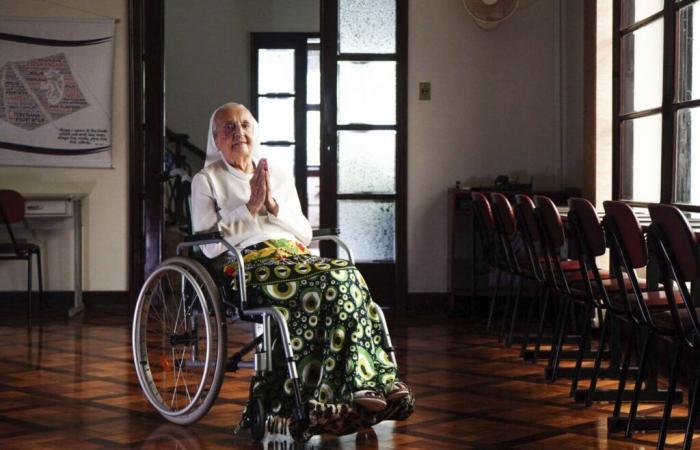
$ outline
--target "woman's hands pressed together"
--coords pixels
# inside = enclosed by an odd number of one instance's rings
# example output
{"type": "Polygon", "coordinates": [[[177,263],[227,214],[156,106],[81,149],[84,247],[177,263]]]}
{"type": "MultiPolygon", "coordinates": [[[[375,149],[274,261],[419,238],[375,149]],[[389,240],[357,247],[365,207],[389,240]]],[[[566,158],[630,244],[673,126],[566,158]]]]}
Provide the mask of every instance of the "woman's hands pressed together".
{"type": "Polygon", "coordinates": [[[268,163],[266,159],[261,159],[256,168],[253,176],[250,181],[251,193],[250,198],[246,206],[252,215],[257,215],[260,209],[264,206],[270,214],[277,215],[279,208],[277,203],[272,195],[272,191],[270,187],[270,177],[268,167],[268,163]]]}

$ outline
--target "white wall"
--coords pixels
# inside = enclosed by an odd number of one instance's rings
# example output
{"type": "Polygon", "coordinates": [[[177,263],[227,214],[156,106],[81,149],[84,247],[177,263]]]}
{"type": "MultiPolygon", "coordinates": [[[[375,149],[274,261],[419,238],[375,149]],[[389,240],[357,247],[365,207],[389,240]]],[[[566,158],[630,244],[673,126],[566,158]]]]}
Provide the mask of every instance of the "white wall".
{"type": "MultiPolygon", "coordinates": [[[[114,78],[112,118],[113,130],[113,169],[89,169],[10,167],[0,167],[0,188],[8,188],[28,193],[87,192],[89,196],[84,203],[83,217],[84,221],[84,272],[84,290],[127,290],[128,156],[128,19],[126,0],[115,0],[95,2],[91,0],[57,0],[50,2],[34,0],[0,0],[0,10],[3,16],[88,18],[107,17],[121,19],[116,27],[114,78]]],[[[72,230],[41,232],[36,235],[37,240],[42,246],[45,269],[45,290],[71,290],[73,285],[72,242],[72,230]]],[[[20,262],[2,261],[0,265],[0,290],[26,290],[26,265],[20,262]]]]}
{"type": "Polygon", "coordinates": [[[215,108],[228,101],[234,101],[248,105],[250,101],[250,32],[318,32],[320,27],[319,0],[208,0],[204,2],[193,2],[189,0],[168,0],[165,6],[166,124],[176,132],[189,134],[192,142],[204,150],[206,146],[206,134],[210,115],[215,108]]]}
{"type": "Polygon", "coordinates": [[[460,179],[465,186],[490,186],[497,174],[506,174],[524,181],[534,177],[534,188],[538,190],[559,189],[564,178],[567,185],[581,185],[577,174],[581,151],[582,107],[575,105],[582,101],[582,76],[576,72],[582,70],[582,48],[578,42],[582,37],[582,8],[568,6],[560,15],[558,0],[539,0],[493,30],[483,30],[474,23],[459,0],[411,0],[409,4],[408,107],[408,238],[409,292],[446,292],[447,189],[460,179]],[[432,82],[432,101],[418,101],[418,82],[432,82]],[[565,61],[563,70],[569,80],[561,89],[571,106],[561,103],[557,85],[562,68],[558,60],[565,61]],[[564,45],[557,40],[558,26],[563,34],[564,45]]]}

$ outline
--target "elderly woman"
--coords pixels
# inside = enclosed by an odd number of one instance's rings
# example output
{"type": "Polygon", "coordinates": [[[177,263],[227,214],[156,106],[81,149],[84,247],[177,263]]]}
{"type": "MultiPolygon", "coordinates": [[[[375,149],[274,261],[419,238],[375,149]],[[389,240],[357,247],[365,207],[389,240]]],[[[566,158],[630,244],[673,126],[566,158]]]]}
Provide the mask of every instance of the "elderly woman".
{"type": "MultiPolygon", "coordinates": [[[[219,230],[231,244],[241,249],[246,263],[246,279],[249,284],[249,302],[278,308],[286,319],[309,413],[307,436],[321,432],[348,433],[381,420],[406,418],[412,412],[414,400],[407,387],[396,379],[396,368],[384,347],[384,333],[375,304],[359,271],[345,260],[321,258],[310,254],[307,248],[312,236],[310,224],[303,214],[290,171],[276,168],[254,155],[256,121],[243,105],[228,103],[218,108],[211,117],[208,137],[206,166],[192,180],[194,231],[219,230]]],[[[280,418],[290,418],[293,405],[291,386],[285,371],[275,371],[265,378],[253,380],[252,397],[261,397],[267,411],[280,418]]],[[[204,254],[217,260],[227,275],[234,275],[237,268],[232,260],[226,261],[225,247],[219,243],[203,247],[204,254]]],[[[230,282],[235,290],[235,278],[230,282]]],[[[246,426],[245,414],[241,425],[246,426]]]]}

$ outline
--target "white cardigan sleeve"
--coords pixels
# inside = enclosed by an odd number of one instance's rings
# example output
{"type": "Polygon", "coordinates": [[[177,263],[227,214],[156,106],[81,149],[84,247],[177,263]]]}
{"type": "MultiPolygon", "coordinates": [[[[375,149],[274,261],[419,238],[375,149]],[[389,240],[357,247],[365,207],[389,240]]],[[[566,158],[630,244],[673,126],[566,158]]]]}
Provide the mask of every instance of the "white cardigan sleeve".
{"type": "MultiPolygon", "coordinates": [[[[205,174],[201,172],[194,176],[192,183],[192,216],[194,232],[209,231],[222,231],[227,241],[234,246],[259,231],[259,226],[244,204],[230,211],[220,209],[210,183],[205,174]]],[[[223,244],[209,244],[200,247],[208,258],[214,258],[227,250],[223,244]]]]}

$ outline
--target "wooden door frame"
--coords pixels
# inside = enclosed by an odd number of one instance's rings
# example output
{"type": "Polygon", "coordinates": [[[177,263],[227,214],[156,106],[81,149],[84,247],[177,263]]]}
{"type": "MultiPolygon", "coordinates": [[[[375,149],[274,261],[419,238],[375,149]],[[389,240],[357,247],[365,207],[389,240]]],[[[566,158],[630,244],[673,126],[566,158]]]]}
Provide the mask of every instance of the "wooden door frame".
{"type": "Polygon", "coordinates": [[[162,252],[162,233],[164,223],[161,178],[163,160],[162,151],[165,139],[164,108],[164,0],[129,0],[129,195],[129,240],[128,273],[129,295],[132,309],[138,293],[147,275],[153,271],[160,261],[162,252]]]}

